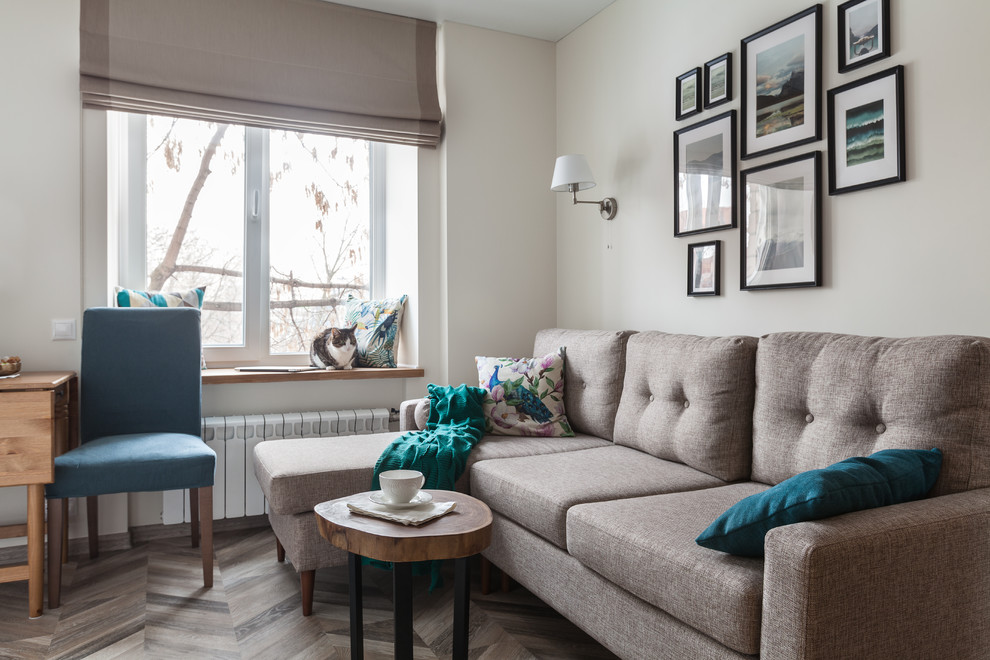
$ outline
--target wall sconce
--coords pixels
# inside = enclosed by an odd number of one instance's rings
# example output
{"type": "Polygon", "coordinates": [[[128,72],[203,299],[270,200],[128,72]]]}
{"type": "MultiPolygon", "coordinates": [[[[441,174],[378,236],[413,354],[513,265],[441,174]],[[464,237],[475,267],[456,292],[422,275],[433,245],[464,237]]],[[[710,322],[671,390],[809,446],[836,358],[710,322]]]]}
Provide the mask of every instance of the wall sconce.
{"type": "Polygon", "coordinates": [[[617,202],[615,198],[607,197],[599,201],[577,200],[576,191],[589,189],[595,186],[596,184],[585,156],[580,154],[559,156],[556,161],[551,186],[551,190],[555,192],[571,192],[573,204],[595,204],[599,206],[601,217],[606,220],[611,220],[617,215],[617,202]]]}

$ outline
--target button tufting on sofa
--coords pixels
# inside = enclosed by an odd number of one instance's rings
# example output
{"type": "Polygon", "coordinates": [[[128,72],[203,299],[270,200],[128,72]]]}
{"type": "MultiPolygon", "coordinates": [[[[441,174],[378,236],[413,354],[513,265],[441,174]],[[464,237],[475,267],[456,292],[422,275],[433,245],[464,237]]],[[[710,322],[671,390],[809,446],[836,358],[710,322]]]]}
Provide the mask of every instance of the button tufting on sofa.
{"type": "Polygon", "coordinates": [[[685,400],[683,404],[684,409],[689,408],[690,404],[690,402],[686,400],[685,400]]]}
{"type": "Polygon", "coordinates": [[[649,395],[648,400],[651,401],[651,402],[655,400],[655,398],[653,394],[649,395]]]}
{"type": "Polygon", "coordinates": [[[886,426],[882,423],[879,424],[878,423],[876,427],[876,431],[879,435],[880,434],[884,433],[886,430],[886,426]]]}
{"type": "Polygon", "coordinates": [[[806,423],[812,423],[814,420],[814,415],[810,413],[808,413],[805,418],[806,423]]]}

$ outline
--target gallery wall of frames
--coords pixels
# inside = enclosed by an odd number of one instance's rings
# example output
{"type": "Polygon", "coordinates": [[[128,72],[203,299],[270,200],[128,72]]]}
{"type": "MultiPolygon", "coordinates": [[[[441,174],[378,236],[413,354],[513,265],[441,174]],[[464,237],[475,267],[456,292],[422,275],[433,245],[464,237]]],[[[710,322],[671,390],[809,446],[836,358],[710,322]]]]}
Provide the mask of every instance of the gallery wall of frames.
{"type": "MultiPolygon", "coordinates": [[[[857,69],[892,56],[889,0],[850,0],[836,6],[837,62],[822,62],[823,5],[819,3],[739,40],[739,108],[703,115],[711,109],[734,101],[733,52],[724,52],[676,77],[675,120],[688,124],[674,131],[674,237],[684,237],[739,228],[740,234],[739,289],[745,291],[822,286],[823,159],[829,195],[847,194],[906,180],[903,65],[897,65],[856,79],[857,69]],[[833,66],[850,81],[822,93],[822,70],[833,66]],[[821,153],[824,119],[827,132],[827,153],[821,153]]],[[[721,295],[721,240],[710,240],[687,245],[687,296],[721,295]]]]}

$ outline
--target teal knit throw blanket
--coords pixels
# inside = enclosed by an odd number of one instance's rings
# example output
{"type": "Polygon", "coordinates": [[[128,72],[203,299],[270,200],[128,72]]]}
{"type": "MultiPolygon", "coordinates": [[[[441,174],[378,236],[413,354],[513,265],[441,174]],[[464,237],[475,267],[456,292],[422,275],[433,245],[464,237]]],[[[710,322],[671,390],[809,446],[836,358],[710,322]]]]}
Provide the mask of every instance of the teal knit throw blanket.
{"type": "MultiPolygon", "coordinates": [[[[455,387],[429,384],[430,413],[425,430],[408,432],[393,441],[382,453],[375,467],[372,483],[372,490],[380,490],[380,472],[397,469],[414,469],[424,474],[424,489],[453,490],[455,482],[463,474],[470,451],[484,435],[485,423],[482,406],[486,390],[461,384],[455,387]]],[[[431,573],[430,591],[441,584],[440,561],[415,563],[413,572],[418,575],[431,573]]],[[[386,568],[388,563],[365,559],[364,563],[386,568]]]]}
{"type": "Polygon", "coordinates": [[[430,384],[428,388],[430,403],[430,412],[426,430],[408,432],[396,439],[384,450],[375,467],[372,483],[372,490],[380,490],[379,474],[384,471],[398,469],[413,469],[423,473],[425,480],[423,489],[453,490],[456,481],[464,471],[470,451],[484,434],[485,424],[482,407],[485,389],[461,385],[455,387],[430,384]]]}

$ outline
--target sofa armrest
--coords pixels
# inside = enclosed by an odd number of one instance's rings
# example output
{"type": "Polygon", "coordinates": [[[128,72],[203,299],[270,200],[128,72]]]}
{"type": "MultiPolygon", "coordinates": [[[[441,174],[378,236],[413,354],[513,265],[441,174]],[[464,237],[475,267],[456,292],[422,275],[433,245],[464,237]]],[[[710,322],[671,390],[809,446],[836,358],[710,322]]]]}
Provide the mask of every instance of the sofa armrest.
{"type": "Polygon", "coordinates": [[[981,489],[775,528],[766,535],[761,659],[901,657],[924,658],[975,658],[990,648],[990,501],[990,489],[981,489]]]}
{"type": "Polygon", "coordinates": [[[404,401],[400,404],[399,411],[399,430],[404,431],[425,430],[429,412],[429,397],[422,397],[424,398],[404,401]]]}

